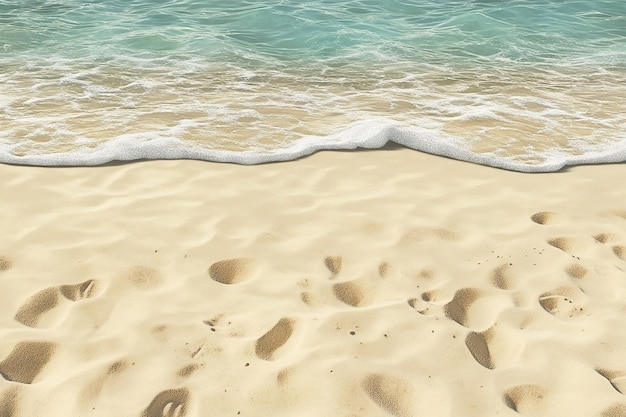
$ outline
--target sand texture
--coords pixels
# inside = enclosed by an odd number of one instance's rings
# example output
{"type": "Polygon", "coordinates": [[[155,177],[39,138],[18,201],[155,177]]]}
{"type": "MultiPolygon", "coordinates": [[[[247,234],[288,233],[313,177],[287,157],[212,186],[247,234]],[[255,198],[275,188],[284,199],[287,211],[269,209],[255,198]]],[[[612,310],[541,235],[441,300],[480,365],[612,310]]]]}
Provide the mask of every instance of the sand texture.
{"type": "Polygon", "coordinates": [[[131,417],[280,416],[621,417],[626,416],[626,193],[623,164],[571,168],[559,173],[531,175],[508,172],[399,149],[352,152],[324,152],[296,161],[255,166],[242,166],[191,161],[150,161],[91,168],[0,167],[0,417],[127,416],[131,417]]]}

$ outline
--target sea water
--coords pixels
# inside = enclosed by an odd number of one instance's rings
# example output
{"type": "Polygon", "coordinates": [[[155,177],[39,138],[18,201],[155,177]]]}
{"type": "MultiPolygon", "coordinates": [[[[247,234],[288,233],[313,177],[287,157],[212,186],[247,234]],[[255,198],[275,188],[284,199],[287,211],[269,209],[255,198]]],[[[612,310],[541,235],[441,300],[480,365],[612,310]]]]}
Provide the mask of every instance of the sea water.
{"type": "Polygon", "coordinates": [[[0,0],[0,162],[31,165],[96,165],[115,160],[188,158],[248,164],[294,159],[321,149],[378,148],[392,141],[417,150],[512,170],[532,172],[557,170],[568,165],[626,161],[626,0],[68,0],[0,0]]]}

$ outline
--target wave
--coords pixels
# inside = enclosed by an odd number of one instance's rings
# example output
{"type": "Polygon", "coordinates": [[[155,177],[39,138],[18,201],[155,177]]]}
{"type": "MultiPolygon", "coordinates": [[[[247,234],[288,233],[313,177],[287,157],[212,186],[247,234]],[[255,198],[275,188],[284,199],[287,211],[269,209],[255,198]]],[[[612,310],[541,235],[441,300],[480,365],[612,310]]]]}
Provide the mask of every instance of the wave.
{"type": "Polygon", "coordinates": [[[203,160],[213,162],[249,165],[295,160],[323,150],[380,149],[392,142],[417,151],[496,168],[527,173],[554,172],[568,166],[626,162],[626,138],[613,143],[609,149],[589,146],[579,154],[574,155],[558,149],[507,156],[499,155],[495,152],[480,153],[470,150],[465,142],[452,137],[442,137],[429,130],[406,127],[387,121],[370,121],[353,124],[341,132],[326,136],[304,136],[286,146],[266,151],[231,151],[202,148],[192,142],[147,133],[122,135],[96,146],[91,145],[68,152],[42,154],[34,152],[23,155],[17,155],[11,152],[12,145],[8,143],[0,144],[0,163],[20,165],[47,166],[97,166],[116,161],[179,159],[203,160]]]}
{"type": "Polygon", "coordinates": [[[556,171],[565,166],[624,161],[626,134],[626,59],[623,2],[571,1],[566,4],[536,0],[391,2],[349,1],[312,0],[306,3],[238,0],[211,4],[189,0],[162,2],[103,0],[99,2],[39,0],[27,4],[19,1],[0,2],[0,13],[8,16],[0,27],[0,163],[49,166],[80,166],[141,159],[190,159],[247,164],[292,160],[325,149],[380,148],[391,141],[419,151],[509,170],[528,172],[556,171]]]}

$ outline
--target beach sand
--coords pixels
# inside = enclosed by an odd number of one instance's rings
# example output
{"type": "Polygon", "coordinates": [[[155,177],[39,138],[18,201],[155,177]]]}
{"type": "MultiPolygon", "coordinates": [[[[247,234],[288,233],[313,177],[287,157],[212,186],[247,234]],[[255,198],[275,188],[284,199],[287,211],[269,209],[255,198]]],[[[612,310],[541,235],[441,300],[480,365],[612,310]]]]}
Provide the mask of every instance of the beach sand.
{"type": "Polygon", "coordinates": [[[387,150],[319,153],[296,161],[250,166],[188,161],[147,161],[90,168],[47,168],[0,165],[0,417],[130,416],[134,417],[229,416],[447,416],[462,417],[513,416],[626,417],[626,194],[623,164],[574,167],[551,174],[523,174],[499,170],[392,147],[387,150]]]}

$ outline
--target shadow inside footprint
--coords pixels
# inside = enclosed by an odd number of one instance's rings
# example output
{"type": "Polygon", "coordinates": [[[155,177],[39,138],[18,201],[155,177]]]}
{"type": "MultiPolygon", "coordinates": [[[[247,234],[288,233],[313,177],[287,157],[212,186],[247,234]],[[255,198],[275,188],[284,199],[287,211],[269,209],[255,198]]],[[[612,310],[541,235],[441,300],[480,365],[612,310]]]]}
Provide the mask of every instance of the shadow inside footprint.
{"type": "Polygon", "coordinates": [[[414,416],[412,400],[413,395],[411,387],[406,381],[379,374],[370,374],[362,381],[362,388],[371,400],[384,410],[395,416],[404,417],[414,416]]]}
{"type": "Polygon", "coordinates": [[[142,417],[181,417],[186,416],[190,394],[187,388],[180,388],[178,389],[171,389],[163,391],[156,395],[152,401],[140,416],[142,417]]]}
{"type": "Polygon", "coordinates": [[[26,384],[31,384],[44,367],[49,361],[53,354],[56,347],[54,343],[50,342],[36,341],[19,342],[14,348],[7,358],[0,362],[0,375],[6,380],[26,384]]]}
{"type": "Polygon", "coordinates": [[[186,378],[190,376],[196,371],[199,369],[200,365],[196,364],[190,364],[185,366],[178,371],[178,376],[183,377],[181,378],[186,378]]]}
{"type": "Polygon", "coordinates": [[[333,287],[333,291],[336,298],[344,303],[355,307],[360,306],[364,304],[365,295],[363,290],[360,284],[354,281],[349,282],[336,283],[333,287]]]}
{"type": "Polygon", "coordinates": [[[301,299],[307,306],[312,307],[315,305],[313,295],[309,292],[305,292],[307,291],[300,293],[300,297],[301,299]]]}
{"type": "Polygon", "coordinates": [[[561,250],[567,253],[571,253],[573,246],[569,238],[554,238],[554,239],[550,239],[547,243],[552,246],[561,250]]]}
{"type": "Polygon", "coordinates": [[[507,290],[512,289],[513,285],[513,281],[509,272],[507,272],[510,266],[509,264],[502,264],[493,270],[490,275],[490,280],[493,286],[497,288],[507,290]]]}
{"type": "Polygon", "coordinates": [[[484,332],[470,332],[466,338],[465,342],[468,349],[474,358],[479,364],[488,369],[494,369],[495,365],[492,358],[489,347],[489,343],[493,335],[493,330],[490,329],[484,332]]]}
{"type": "Polygon", "coordinates": [[[262,336],[257,341],[255,345],[255,353],[260,359],[267,360],[271,360],[275,351],[286,343],[292,335],[294,327],[293,319],[283,318],[278,321],[278,323],[262,336]]]}
{"type": "Polygon", "coordinates": [[[618,403],[611,406],[606,409],[601,413],[600,417],[622,417],[626,416],[626,404],[622,403],[618,403]]]}
{"type": "Polygon", "coordinates": [[[593,236],[594,239],[599,243],[606,243],[617,239],[616,235],[609,233],[601,233],[593,236]]]}
{"type": "Polygon", "coordinates": [[[383,262],[379,264],[378,271],[380,277],[382,278],[386,278],[389,272],[390,266],[388,262],[383,262]]]}
{"type": "Polygon", "coordinates": [[[254,262],[252,259],[244,258],[235,258],[233,259],[229,259],[216,262],[211,265],[208,271],[211,278],[215,281],[224,284],[235,284],[244,280],[247,279],[254,269],[254,262]]]}
{"type": "Polygon", "coordinates": [[[481,290],[474,288],[463,288],[458,290],[457,290],[452,300],[444,306],[444,311],[447,317],[453,320],[463,326],[467,328],[468,320],[468,310],[472,305],[482,294],[481,290]]]}
{"type": "Polygon", "coordinates": [[[11,260],[8,258],[4,256],[0,256],[0,272],[5,271],[11,268],[12,264],[11,260]]]}
{"type": "Polygon", "coordinates": [[[340,256],[327,256],[324,261],[324,263],[326,267],[333,275],[334,276],[338,274],[341,270],[342,266],[342,257],[340,256]]]}
{"type": "Polygon", "coordinates": [[[535,415],[543,409],[548,392],[545,388],[535,385],[521,385],[508,390],[504,395],[504,400],[508,407],[517,412],[524,415],[535,415]]]}
{"type": "Polygon", "coordinates": [[[91,279],[86,281],[82,283],[71,285],[63,285],[59,287],[60,293],[67,299],[71,301],[77,301],[79,300],[93,297],[96,289],[97,284],[96,280],[91,279]]]}
{"type": "Polygon", "coordinates": [[[57,306],[59,299],[59,293],[56,287],[52,287],[40,291],[29,298],[18,310],[15,316],[14,316],[17,321],[29,327],[37,327],[39,321],[42,315],[57,306]]]}
{"type": "Polygon", "coordinates": [[[161,276],[159,272],[155,269],[143,266],[133,266],[127,273],[127,278],[130,283],[135,287],[142,290],[147,290],[152,289],[158,286],[161,282],[161,276]]]}
{"type": "Polygon", "coordinates": [[[571,264],[565,268],[565,272],[570,276],[577,279],[583,279],[588,272],[588,270],[581,265],[574,263],[575,264],[571,264]]]}
{"type": "Polygon", "coordinates": [[[584,252],[590,249],[591,240],[587,238],[583,237],[556,237],[558,238],[549,239],[547,242],[549,245],[562,251],[580,260],[579,254],[584,252]]]}
{"type": "Polygon", "coordinates": [[[18,415],[18,406],[17,402],[18,398],[18,393],[17,386],[6,391],[0,395],[0,417],[13,417],[18,415]]]}
{"type": "Polygon", "coordinates": [[[551,223],[555,217],[556,214],[552,212],[545,211],[543,212],[538,212],[534,214],[530,217],[531,220],[536,223],[541,225],[545,225],[551,223]]]}
{"type": "Polygon", "coordinates": [[[604,369],[596,369],[596,372],[608,380],[612,387],[618,392],[622,394],[626,395],[626,371],[615,371],[604,369]]]}

